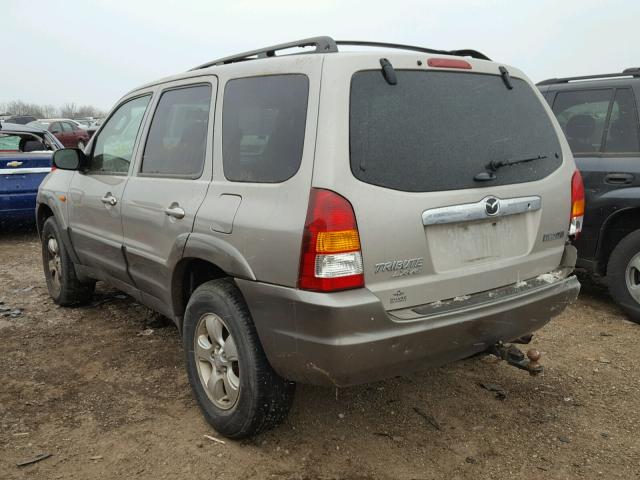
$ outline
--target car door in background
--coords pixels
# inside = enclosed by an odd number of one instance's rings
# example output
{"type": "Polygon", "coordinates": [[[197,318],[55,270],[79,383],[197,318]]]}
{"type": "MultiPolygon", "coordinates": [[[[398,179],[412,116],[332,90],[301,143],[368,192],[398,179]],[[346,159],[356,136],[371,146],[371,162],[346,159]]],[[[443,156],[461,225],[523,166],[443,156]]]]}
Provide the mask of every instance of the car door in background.
{"type": "Polygon", "coordinates": [[[142,154],[135,173],[128,181],[123,200],[123,224],[125,249],[131,277],[143,294],[154,298],[147,298],[147,303],[169,305],[170,285],[170,270],[168,265],[172,258],[180,254],[193,225],[196,214],[205,197],[212,175],[212,151],[210,139],[213,135],[213,123],[210,119],[217,85],[215,77],[210,77],[195,84],[187,84],[183,81],[166,87],[159,96],[146,136],[140,147],[142,154]]]}
{"type": "Polygon", "coordinates": [[[584,181],[586,198],[586,209],[583,232],[576,243],[581,258],[593,258],[596,254],[598,235],[603,222],[618,206],[607,198],[607,194],[611,191],[634,186],[640,186],[640,163],[637,108],[632,89],[627,87],[581,89],[577,86],[575,90],[560,90],[550,100],[553,110],[567,138],[584,181]]]}
{"type": "Polygon", "coordinates": [[[72,179],[69,191],[69,219],[73,244],[81,263],[96,270],[102,278],[112,280],[115,285],[121,287],[117,281],[130,284],[123,249],[123,238],[121,216],[121,200],[142,123],[151,97],[150,93],[126,101],[116,109],[92,144],[88,168],[83,172],[76,172],[72,179]]]}
{"type": "MultiPolygon", "coordinates": [[[[80,135],[79,128],[74,124],[70,122],[66,121],[61,121],[60,123],[62,127],[63,137],[65,140],[64,145],[74,149],[79,143],[82,139],[80,135]]],[[[84,142],[81,143],[84,144],[84,142]]]]}
{"type": "Polygon", "coordinates": [[[67,144],[65,140],[65,136],[63,130],[63,128],[60,122],[54,122],[50,124],[48,128],[49,132],[53,134],[65,147],[69,147],[71,146],[67,144]]]}

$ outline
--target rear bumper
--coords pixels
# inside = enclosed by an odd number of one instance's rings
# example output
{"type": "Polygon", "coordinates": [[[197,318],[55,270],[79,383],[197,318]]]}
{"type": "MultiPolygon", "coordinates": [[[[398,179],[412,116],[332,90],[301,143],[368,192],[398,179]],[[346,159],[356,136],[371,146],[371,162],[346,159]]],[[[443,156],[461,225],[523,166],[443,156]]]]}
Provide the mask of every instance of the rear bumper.
{"type": "Polygon", "coordinates": [[[384,310],[379,299],[366,289],[361,289],[329,294],[311,292],[245,280],[236,280],[249,306],[263,347],[272,366],[281,376],[298,382],[325,385],[346,386],[374,381],[409,372],[421,367],[434,366],[461,359],[483,351],[498,341],[509,341],[539,329],[576,299],[580,289],[580,283],[572,276],[534,289],[510,295],[495,302],[472,306],[401,322],[384,310]]]}

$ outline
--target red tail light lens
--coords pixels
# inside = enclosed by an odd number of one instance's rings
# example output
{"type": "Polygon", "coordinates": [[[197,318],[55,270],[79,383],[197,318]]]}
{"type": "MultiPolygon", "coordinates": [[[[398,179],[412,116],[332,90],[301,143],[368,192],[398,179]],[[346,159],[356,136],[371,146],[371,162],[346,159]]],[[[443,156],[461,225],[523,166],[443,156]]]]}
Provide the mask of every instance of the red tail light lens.
{"type": "Polygon", "coordinates": [[[298,285],[300,289],[324,292],[329,292],[364,287],[363,267],[360,243],[354,211],[350,203],[343,197],[329,190],[312,189],[303,237],[298,285]]]}
{"type": "Polygon", "coordinates": [[[570,222],[569,235],[577,238],[581,231],[583,223],[585,210],[585,197],[583,181],[580,173],[577,169],[573,175],[571,185],[571,207],[570,222]]]}

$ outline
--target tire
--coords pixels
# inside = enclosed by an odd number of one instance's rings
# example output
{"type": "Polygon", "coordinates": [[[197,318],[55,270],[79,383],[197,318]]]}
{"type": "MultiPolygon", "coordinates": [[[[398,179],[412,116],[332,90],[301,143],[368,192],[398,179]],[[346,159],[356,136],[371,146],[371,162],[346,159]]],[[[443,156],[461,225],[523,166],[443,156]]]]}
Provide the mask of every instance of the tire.
{"type": "Polygon", "coordinates": [[[640,230],[632,233],[623,238],[616,246],[610,255],[607,268],[607,278],[609,286],[609,290],[612,296],[625,312],[628,318],[635,323],[640,323],[640,230]]]}
{"type": "Polygon", "coordinates": [[[91,298],[95,287],[95,281],[81,283],[77,278],[74,266],[65,245],[58,225],[54,217],[49,217],[43,225],[41,242],[42,250],[43,267],[49,293],[56,304],[63,306],[77,305],[88,302],[91,298]]]}
{"type": "Polygon", "coordinates": [[[188,378],[197,401],[206,419],[220,434],[233,439],[247,438],[277,425],[285,418],[292,404],[296,384],[281,378],[271,367],[260,344],[256,330],[243,297],[231,279],[224,278],[207,282],[197,288],[190,297],[185,313],[183,329],[183,340],[188,378]]]}
{"type": "Polygon", "coordinates": [[[77,142],[77,148],[83,151],[84,151],[85,147],[85,143],[81,140],[77,142]]]}

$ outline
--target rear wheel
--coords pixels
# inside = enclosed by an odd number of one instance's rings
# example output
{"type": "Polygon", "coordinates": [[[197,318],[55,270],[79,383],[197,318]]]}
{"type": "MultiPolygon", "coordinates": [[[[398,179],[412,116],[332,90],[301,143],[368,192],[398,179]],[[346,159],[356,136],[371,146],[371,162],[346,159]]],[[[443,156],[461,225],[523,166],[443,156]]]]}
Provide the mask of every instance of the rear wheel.
{"type": "Polygon", "coordinates": [[[81,139],[77,144],[77,148],[84,151],[85,145],[85,144],[81,139]]]}
{"type": "Polygon", "coordinates": [[[640,323],[640,231],[635,231],[622,239],[616,246],[610,256],[607,269],[607,277],[609,284],[609,289],[611,294],[616,301],[623,309],[631,321],[640,323]]]}
{"type": "Polygon", "coordinates": [[[231,279],[220,279],[207,282],[197,288],[191,296],[186,309],[183,330],[183,339],[188,377],[196,399],[207,421],[221,434],[236,439],[248,437],[270,428],[281,422],[290,410],[296,385],[280,377],[271,367],[260,344],[255,327],[243,298],[231,279]]]}
{"type": "Polygon", "coordinates": [[[55,303],[63,306],[67,306],[84,303],[91,299],[95,286],[95,282],[80,282],[77,277],[73,263],[62,240],[59,227],[54,217],[49,217],[44,223],[42,231],[42,255],[44,271],[48,290],[55,303]]]}

